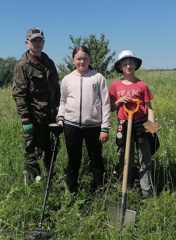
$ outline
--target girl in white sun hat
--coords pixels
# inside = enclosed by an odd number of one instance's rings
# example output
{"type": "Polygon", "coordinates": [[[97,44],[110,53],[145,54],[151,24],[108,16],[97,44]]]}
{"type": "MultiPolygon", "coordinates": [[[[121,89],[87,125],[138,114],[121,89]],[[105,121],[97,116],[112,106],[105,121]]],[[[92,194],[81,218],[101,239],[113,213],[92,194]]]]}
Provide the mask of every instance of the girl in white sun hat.
{"type": "Polygon", "coordinates": [[[132,167],[134,159],[135,146],[138,152],[139,168],[139,176],[141,191],[144,198],[151,195],[151,158],[152,154],[149,141],[147,135],[146,131],[143,124],[149,120],[154,124],[154,112],[152,108],[150,100],[154,99],[146,83],[142,81],[135,76],[135,71],[141,67],[142,61],[141,59],[136,57],[132,51],[128,50],[124,50],[118,55],[118,59],[115,64],[115,68],[117,72],[123,74],[122,78],[117,80],[112,83],[109,90],[111,103],[111,111],[116,111],[118,119],[118,128],[117,132],[116,143],[118,147],[118,151],[120,152],[119,167],[118,171],[121,177],[123,172],[124,162],[124,157],[126,138],[127,125],[128,115],[123,108],[123,104],[126,104],[126,107],[130,110],[136,108],[136,103],[130,102],[132,98],[133,99],[139,99],[139,109],[133,116],[132,138],[131,143],[130,151],[128,184],[131,185],[132,175],[132,167]]]}

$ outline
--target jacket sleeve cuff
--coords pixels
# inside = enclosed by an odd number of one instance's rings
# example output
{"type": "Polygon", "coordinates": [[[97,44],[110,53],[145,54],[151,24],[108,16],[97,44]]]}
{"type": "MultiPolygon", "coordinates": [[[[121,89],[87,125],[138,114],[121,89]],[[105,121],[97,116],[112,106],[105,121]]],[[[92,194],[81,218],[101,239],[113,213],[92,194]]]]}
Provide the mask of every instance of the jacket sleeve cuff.
{"type": "Polygon", "coordinates": [[[29,125],[33,123],[28,119],[29,120],[26,120],[22,121],[22,125],[29,125]]]}
{"type": "Polygon", "coordinates": [[[63,121],[64,123],[64,117],[62,116],[58,116],[57,119],[57,121],[63,121]]]}
{"type": "Polygon", "coordinates": [[[104,132],[109,133],[109,128],[101,128],[101,132],[104,132]]]}

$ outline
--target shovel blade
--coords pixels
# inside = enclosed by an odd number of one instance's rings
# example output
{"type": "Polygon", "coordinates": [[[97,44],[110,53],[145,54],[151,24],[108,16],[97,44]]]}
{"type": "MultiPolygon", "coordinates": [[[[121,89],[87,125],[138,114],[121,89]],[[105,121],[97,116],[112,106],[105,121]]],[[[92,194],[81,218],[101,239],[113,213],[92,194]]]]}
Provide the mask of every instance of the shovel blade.
{"type": "Polygon", "coordinates": [[[126,209],[125,212],[124,217],[122,213],[122,209],[121,207],[115,208],[117,207],[109,207],[109,212],[108,216],[109,220],[109,224],[115,227],[116,228],[122,228],[124,226],[130,226],[130,225],[135,223],[136,213],[137,212],[132,210],[126,209]]]}

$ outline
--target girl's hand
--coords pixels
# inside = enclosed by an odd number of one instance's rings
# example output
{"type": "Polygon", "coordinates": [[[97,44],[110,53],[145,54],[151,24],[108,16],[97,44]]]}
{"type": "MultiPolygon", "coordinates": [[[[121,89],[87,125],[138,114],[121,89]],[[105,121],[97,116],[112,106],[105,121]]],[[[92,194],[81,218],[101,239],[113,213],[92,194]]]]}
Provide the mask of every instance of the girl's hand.
{"type": "Polygon", "coordinates": [[[58,121],[58,124],[62,126],[63,128],[63,121],[58,121]]]}
{"type": "Polygon", "coordinates": [[[100,132],[99,140],[100,140],[102,144],[108,141],[109,137],[109,133],[104,132],[100,132]]]}

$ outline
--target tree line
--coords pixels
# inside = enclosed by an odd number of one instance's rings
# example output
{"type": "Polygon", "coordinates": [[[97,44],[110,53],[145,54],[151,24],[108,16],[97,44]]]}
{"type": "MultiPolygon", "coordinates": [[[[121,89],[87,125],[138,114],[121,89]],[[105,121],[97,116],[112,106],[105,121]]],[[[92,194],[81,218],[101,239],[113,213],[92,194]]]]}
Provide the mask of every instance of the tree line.
{"type": "Polygon", "coordinates": [[[6,86],[9,85],[10,82],[11,84],[12,78],[14,67],[17,61],[15,57],[9,57],[5,59],[1,58],[0,59],[0,87],[6,86]]]}
{"type": "MultiPolygon", "coordinates": [[[[111,54],[110,52],[109,45],[109,40],[105,39],[105,35],[101,34],[99,39],[97,38],[95,34],[91,34],[87,37],[81,37],[75,38],[75,37],[71,35],[69,36],[72,44],[73,45],[68,47],[72,52],[75,47],[82,45],[85,46],[90,50],[91,56],[91,64],[92,68],[102,73],[105,77],[112,76],[115,72],[114,68],[108,69],[109,65],[114,63],[114,57],[116,53],[114,50],[111,54]]],[[[1,58],[0,59],[0,87],[8,86],[12,81],[13,72],[15,64],[16,64],[17,60],[15,57],[9,57],[5,59],[1,58]]],[[[66,75],[72,71],[73,71],[74,67],[72,63],[72,56],[65,56],[62,60],[63,62],[57,65],[57,67],[60,80],[61,79],[66,75]]]]}

